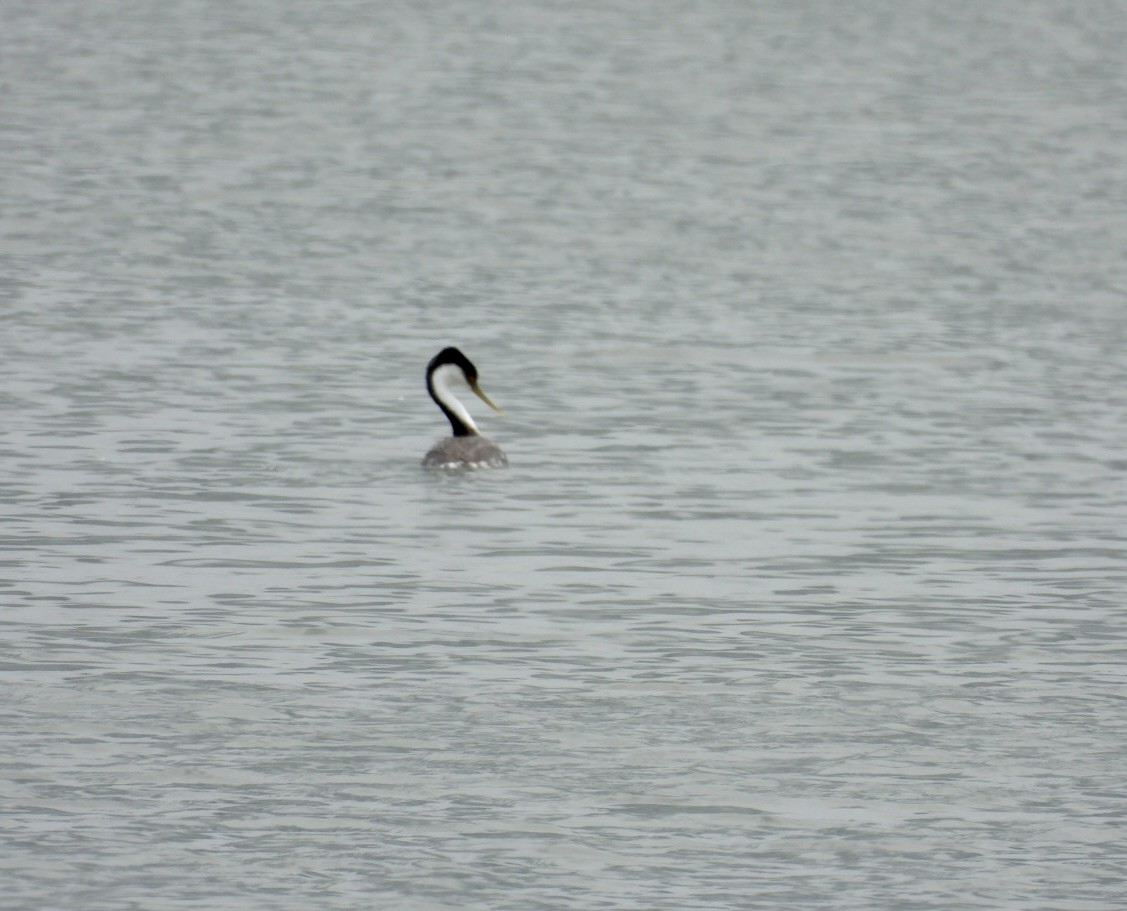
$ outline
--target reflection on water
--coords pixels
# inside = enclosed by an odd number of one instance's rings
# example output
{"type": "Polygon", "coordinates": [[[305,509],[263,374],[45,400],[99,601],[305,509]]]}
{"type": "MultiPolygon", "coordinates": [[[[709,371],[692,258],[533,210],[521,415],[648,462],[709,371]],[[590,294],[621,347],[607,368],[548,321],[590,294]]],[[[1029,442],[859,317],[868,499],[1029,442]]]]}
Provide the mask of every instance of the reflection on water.
{"type": "Polygon", "coordinates": [[[2,244],[3,514],[4,878],[11,907],[406,908],[1118,908],[1123,892],[1122,802],[1127,376],[1118,122],[1122,28],[1050,2],[917,10],[873,1],[843,17],[797,7],[706,2],[662,13],[628,2],[584,10],[518,2],[502,10],[262,3],[234,8],[203,1],[144,11],[56,4],[13,10],[0,41],[7,185],[2,244]],[[418,458],[447,428],[421,385],[426,360],[445,343],[463,346],[507,413],[479,417],[513,462],[510,470],[444,478],[419,471],[418,458]]]}

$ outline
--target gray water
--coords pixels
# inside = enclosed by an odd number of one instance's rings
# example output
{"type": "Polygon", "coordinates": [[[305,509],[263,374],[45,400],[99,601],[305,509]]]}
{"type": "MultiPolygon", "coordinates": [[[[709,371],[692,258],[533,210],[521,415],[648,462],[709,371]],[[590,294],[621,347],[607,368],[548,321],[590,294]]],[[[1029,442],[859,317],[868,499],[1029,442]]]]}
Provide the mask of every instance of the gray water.
{"type": "Polygon", "coordinates": [[[644,3],[141,2],[2,2],[0,37],[0,465],[2,670],[0,904],[5,909],[1109,909],[1127,908],[1127,17],[1116,3],[644,3]],[[417,461],[445,427],[421,385],[425,361],[450,342],[466,350],[505,416],[476,413],[513,462],[509,471],[446,477],[421,472],[417,461]]]}

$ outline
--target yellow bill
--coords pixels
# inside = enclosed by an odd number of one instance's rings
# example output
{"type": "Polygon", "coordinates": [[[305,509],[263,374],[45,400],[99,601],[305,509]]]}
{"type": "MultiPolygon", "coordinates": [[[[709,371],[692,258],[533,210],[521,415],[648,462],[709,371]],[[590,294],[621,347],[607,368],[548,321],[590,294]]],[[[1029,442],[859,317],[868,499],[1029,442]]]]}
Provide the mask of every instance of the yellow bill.
{"type": "Polygon", "coordinates": [[[492,402],[475,381],[470,386],[473,392],[497,413],[503,413],[502,409],[492,402]]]}

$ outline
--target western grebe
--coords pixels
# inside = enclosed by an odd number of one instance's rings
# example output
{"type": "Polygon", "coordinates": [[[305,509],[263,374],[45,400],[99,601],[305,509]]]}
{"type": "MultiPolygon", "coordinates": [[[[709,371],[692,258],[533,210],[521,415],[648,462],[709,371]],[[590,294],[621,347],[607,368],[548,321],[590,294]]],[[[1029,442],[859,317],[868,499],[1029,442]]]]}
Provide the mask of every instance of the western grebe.
{"type": "Polygon", "coordinates": [[[471,390],[495,411],[502,412],[479,387],[477,369],[461,351],[453,347],[446,347],[430,361],[426,370],[426,384],[429,394],[451,423],[453,436],[440,441],[429,450],[422,461],[423,467],[429,469],[464,469],[508,467],[508,458],[498,445],[481,435],[469,412],[452,390],[461,387],[471,390]]]}

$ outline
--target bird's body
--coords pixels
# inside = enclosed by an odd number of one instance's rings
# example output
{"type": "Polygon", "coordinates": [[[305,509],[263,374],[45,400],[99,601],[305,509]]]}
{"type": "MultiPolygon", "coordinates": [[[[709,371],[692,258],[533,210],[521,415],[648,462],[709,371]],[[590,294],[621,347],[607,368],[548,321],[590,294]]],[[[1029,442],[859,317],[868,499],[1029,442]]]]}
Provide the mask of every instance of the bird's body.
{"type": "Polygon", "coordinates": [[[456,348],[448,347],[435,356],[427,366],[426,381],[428,392],[450,422],[454,435],[436,443],[423,458],[422,465],[426,469],[452,470],[508,467],[508,458],[497,444],[481,435],[467,409],[454,393],[454,389],[459,387],[471,390],[496,411],[500,411],[478,386],[476,367],[456,348]]]}
{"type": "Polygon", "coordinates": [[[472,435],[464,437],[450,437],[436,443],[427,453],[423,461],[423,467],[431,469],[460,469],[501,468],[509,466],[507,456],[496,443],[480,435],[472,435]]]}

